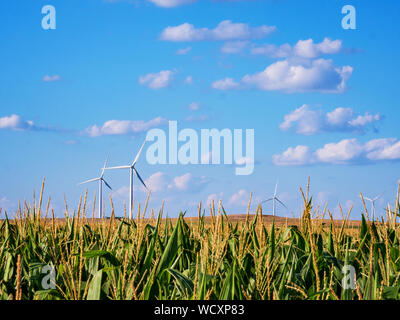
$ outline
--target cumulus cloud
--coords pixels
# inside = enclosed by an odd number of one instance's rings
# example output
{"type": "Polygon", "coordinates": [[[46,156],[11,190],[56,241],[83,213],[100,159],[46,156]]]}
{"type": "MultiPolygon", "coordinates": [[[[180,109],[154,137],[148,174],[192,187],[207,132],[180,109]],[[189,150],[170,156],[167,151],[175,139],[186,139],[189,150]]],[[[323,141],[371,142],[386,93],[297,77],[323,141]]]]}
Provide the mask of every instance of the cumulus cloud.
{"type": "Polygon", "coordinates": [[[167,120],[161,117],[158,117],[148,121],[138,120],[134,121],[124,120],[111,120],[107,121],[101,126],[94,125],[86,129],[84,133],[88,134],[91,137],[95,137],[107,135],[116,135],[135,134],[143,132],[155,127],[166,124],[167,120]]]}
{"type": "Polygon", "coordinates": [[[165,173],[161,172],[156,172],[148,178],[145,182],[148,188],[153,192],[164,192],[168,190],[169,188],[170,183],[170,179],[165,173]]]}
{"type": "Polygon", "coordinates": [[[181,176],[176,176],[173,180],[172,188],[170,184],[170,188],[176,189],[181,191],[185,191],[196,192],[201,190],[202,189],[210,182],[209,179],[204,176],[198,177],[194,177],[192,174],[188,173],[181,176]]]}
{"type": "Polygon", "coordinates": [[[49,126],[35,125],[33,121],[24,119],[19,115],[13,114],[9,116],[0,117],[0,130],[24,131],[33,131],[56,132],[65,132],[66,130],[55,127],[49,126]]]}
{"type": "Polygon", "coordinates": [[[219,80],[212,83],[212,87],[215,89],[220,90],[229,90],[239,88],[240,85],[231,78],[224,78],[226,79],[219,80]]]}
{"type": "Polygon", "coordinates": [[[155,90],[167,87],[171,84],[174,72],[170,70],[164,70],[157,73],[150,73],[139,77],[139,83],[143,85],[145,85],[152,89],[156,89],[155,90]]]}
{"type": "Polygon", "coordinates": [[[355,139],[344,139],[336,143],[329,143],[313,152],[312,152],[308,146],[304,146],[290,147],[281,154],[273,155],[273,161],[275,165],[281,165],[285,166],[294,165],[305,165],[322,163],[339,164],[374,163],[381,161],[389,161],[400,160],[400,141],[395,138],[383,138],[379,139],[375,139],[362,143],[355,139]]]}
{"type": "Polygon", "coordinates": [[[211,87],[220,90],[236,89],[240,87],[245,88],[254,88],[266,91],[283,91],[287,93],[307,92],[339,93],[344,91],[346,87],[346,83],[353,71],[352,66],[336,67],[332,60],[318,59],[310,62],[301,64],[286,60],[276,62],[268,66],[265,70],[255,74],[249,74],[244,76],[239,83],[235,82],[232,78],[228,78],[214,82],[211,87]]]}
{"type": "Polygon", "coordinates": [[[244,206],[248,205],[250,197],[250,193],[249,193],[244,189],[240,189],[239,191],[233,194],[230,198],[228,202],[228,205],[243,206],[244,206]]]}
{"type": "Polygon", "coordinates": [[[24,130],[31,130],[36,128],[34,125],[33,121],[28,120],[24,120],[21,116],[14,114],[10,115],[12,116],[5,116],[0,118],[0,129],[9,130],[23,131],[24,130]]]}
{"type": "Polygon", "coordinates": [[[331,143],[325,144],[323,148],[319,149],[315,152],[315,156],[317,161],[327,163],[343,163],[347,162],[351,160],[355,160],[360,157],[363,152],[363,146],[355,139],[345,139],[337,143],[331,143]]]}
{"type": "Polygon", "coordinates": [[[277,29],[275,26],[271,26],[263,25],[259,27],[251,27],[247,24],[243,23],[235,23],[229,20],[221,21],[215,29],[204,28],[195,28],[193,24],[186,23],[176,26],[170,26],[163,30],[160,37],[162,40],[178,42],[189,41],[215,41],[242,40],[257,39],[265,37],[277,29]]]}
{"type": "Polygon", "coordinates": [[[375,139],[368,142],[364,145],[364,148],[367,153],[367,158],[370,160],[395,160],[400,159],[400,141],[394,138],[384,138],[380,139],[375,139]]]}
{"type": "Polygon", "coordinates": [[[186,4],[197,2],[197,0],[147,0],[149,1],[160,7],[169,8],[175,7],[186,4]]]}
{"type": "Polygon", "coordinates": [[[289,166],[292,165],[304,165],[310,163],[312,155],[309,146],[299,145],[294,148],[290,147],[285,151],[281,154],[275,155],[273,155],[273,160],[274,164],[279,165],[289,166]]]}
{"type": "Polygon", "coordinates": [[[156,172],[148,178],[145,182],[148,187],[151,191],[156,193],[161,192],[165,192],[169,191],[176,192],[197,192],[201,190],[210,182],[209,179],[204,176],[196,177],[189,173],[183,174],[185,175],[177,176],[172,178],[166,174],[162,172],[156,172]]]}
{"type": "Polygon", "coordinates": [[[284,121],[280,124],[279,128],[284,131],[292,129],[297,133],[307,135],[311,135],[323,132],[341,131],[345,132],[349,131],[358,133],[362,133],[371,128],[375,129],[375,124],[382,120],[382,116],[379,114],[371,114],[366,111],[363,115],[359,115],[350,108],[345,108],[339,107],[330,112],[325,113],[320,109],[314,109],[305,104],[284,116],[284,121]]]}
{"type": "Polygon", "coordinates": [[[293,47],[289,44],[285,44],[278,46],[271,44],[266,44],[259,46],[252,46],[251,53],[255,55],[265,55],[272,58],[288,58],[292,57],[312,59],[319,57],[325,54],[334,54],[339,53],[342,49],[342,40],[332,40],[328,38],[324,38],[323,42],[315,43],[313,39],[299,40],[293,47]]]}

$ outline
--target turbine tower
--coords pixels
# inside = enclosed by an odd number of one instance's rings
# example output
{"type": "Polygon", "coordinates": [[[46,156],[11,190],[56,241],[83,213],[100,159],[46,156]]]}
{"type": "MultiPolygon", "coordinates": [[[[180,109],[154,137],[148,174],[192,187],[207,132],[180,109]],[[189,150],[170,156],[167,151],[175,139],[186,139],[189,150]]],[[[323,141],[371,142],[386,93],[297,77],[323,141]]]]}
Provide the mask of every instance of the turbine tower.
{"type": "Polygon", "coordinates": [[[133,178],[133,174],[135,174],[146,189],[147,191],[148,189],[143,180],[137,171],[135,167],[136,163],[137,162],[146,142],[146,140],[145,140],[141,147],[132,164],[124,166],[120,166],[105,168],[106,170],[125,169],[129,169],[130,173],[130,192],[129,203],[130,207],[129,208],[130,218],[132,218],[133,205],[134,187],[133,182],[134,184],[133,178]]]}
{"type": "Polygon", "coordinates": [[[99,181],[99,201],[98,214],[98,218],[101,218],[102,210],[102,186],[103,182],[110,190],[112,190],[111,186],[105,181],[104,176],[105,171],[108,160],[107,158],[102,169],[100,177],[92,179],[79,183],[78,185],[84,184],[96,181],[99,181]]]}
{"type": "Polygon", "coordinates": [[[381,199],[382,194],[381,194],[377,196],[376,197],[371,199],[372,198],[365,197],[364,199],[371,202],[372,215],[372,219],[374,222],[375,218],[375,203],[380,197],[381,199]]]}
{"type": "Polygon", "coordinates": [[[284,203],[277,197],[277,194],[278,182],[276,182],[275,189],[273,197],[268,199],[261,202],[261,204],[266,202],[273,201],[273,215],[275,218],[276,208],[276,201],[278,202],[284,207],[288,210],[288,209],[284,203]]]}

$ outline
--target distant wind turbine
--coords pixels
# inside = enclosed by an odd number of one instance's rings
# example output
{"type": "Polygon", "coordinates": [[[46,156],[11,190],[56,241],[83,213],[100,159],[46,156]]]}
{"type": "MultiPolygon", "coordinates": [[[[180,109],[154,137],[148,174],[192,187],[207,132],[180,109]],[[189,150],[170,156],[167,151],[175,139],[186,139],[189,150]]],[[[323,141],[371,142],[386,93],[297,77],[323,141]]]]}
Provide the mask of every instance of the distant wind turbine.
{"type": "Polygon", "coordinates": [[[277,197],[277,194],[278,182],[276,182],[275,189],[273,197],[268,199],[261,202],[261,204],[267,202],[272,201],[273,203],[273,215],[275,218],[276,208],[276,200],[279,203],[288,210],[288,209],[284,203],[277,197]]]}
{"type": "Polygon", "coordinates": [[[144,147],[146,142],[146,140],[145,140],[134,160],[131,165],[113,167],[105,168],[106,170],[125,169],[130,169],[130,197],[129,202],[130,206],[129,209],[130,217],[132,217],[133,205],[134,186],[133,185],[133,173],[135,173],[138,178],[145,188],[146,188],[147,191],[148,189],[143,180],[137,171],[135,167],[135,166],[144,147]]]}
{"type": "Polygon", "coordinates": [[[376,197],[371,199],[372,198],[364,197],[364,199],[371,202],[372,215],[372,219],[374,222],[375,218],[375,203],[378,199],[382,197],[382,194],[381,194],[377,196],[376,197]]]}
{"type": "Polygon", "coordinates": [[[107,183],[103,177],[104,177],[105,170],[107,165],[108,160],[107,158],[102,169],[100,177],[92,179],[79,183],[78,185],[84,184],[96,181],[99,181],[99,201],[98,214],[98,218],[101,218],[102,210],[102,183],[104,182],[105,185],[111,190],[112,190],[111,186],[107,183]]]}

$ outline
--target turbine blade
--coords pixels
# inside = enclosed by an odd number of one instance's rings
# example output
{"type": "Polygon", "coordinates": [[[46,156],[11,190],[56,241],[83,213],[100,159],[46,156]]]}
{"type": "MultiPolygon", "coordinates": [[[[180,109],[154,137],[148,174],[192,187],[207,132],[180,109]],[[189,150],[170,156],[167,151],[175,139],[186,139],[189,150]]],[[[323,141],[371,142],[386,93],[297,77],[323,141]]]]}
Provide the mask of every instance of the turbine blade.
{"type": "Polygon", "coordinates": [[[364,197],[365,200],[373,202],[372,201],[372,199],[368,198],[369,197],[364,197]]]}
{"type": "Polygon", "coordinates": [[[288,210],[287,206],[281,201],[277,198],[275,198],[276,200],[288,210]]]}
{"type": "Polygon", "coordinates": [[[145,145],[146,141],[147,140],[145,140],[140,149],[137,155],[136,156],[136,157],[131,166],[133,167],[136,163],[145,145]]]}
{"type": "Polygon", "coordinates": [[[112,190],[111,186],[103,179],[101,179],[110,190],[112,190]]]}
{"type": "Polygon", "coordinates": [[[265,200],[260,203],[263,203],[273,200],[273,198],[271,198],[266,200],[265,200]]]}
{"type": "Polygon", "coordinates": [[[278,179],[275,186],[274,195],[274,197],[276,197],[278,185],[278,179]]]}
{"type": "Polygon", "coordinates": [[[109,170],[120,169],[127,169],[131,167],[129,166],[117,166],[115,167],[111,167],[105,168],[105,170],[109,170]]]}
{"type": "Polygon", "coordinates": [[[107,166],[108,161],[108,157],[107,155],[103,168],[105,169],[107,166]]]}
{"type": "Polygon", "coordinates": [[[101,177],[105,176],[104,175],[105,170],[108,162],[108,156],[107,156],[103,167],[101,173],[101,177]]]}
{"type": "Polygon", "coordinates": [[[100,180],[102,178],[96,178],[88,180],[78,183],[78,185],[79,185],[88,183],[100,180]]]}
{"type": "Polygon", "coordinates": [[[142,178],[141,178],[139,174],[134,167],[133,169],[136,175],[139,179],[143,185],[146,189],[147,191],[148,189],[142,178]]]}

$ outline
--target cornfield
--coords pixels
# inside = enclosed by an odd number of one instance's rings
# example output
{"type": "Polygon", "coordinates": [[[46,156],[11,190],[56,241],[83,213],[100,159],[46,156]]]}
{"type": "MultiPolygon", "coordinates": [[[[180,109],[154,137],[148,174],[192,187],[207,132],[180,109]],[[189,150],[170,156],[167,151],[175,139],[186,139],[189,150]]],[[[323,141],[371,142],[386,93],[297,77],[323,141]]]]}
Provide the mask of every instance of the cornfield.
{"type": "Polygon", "coordinates": [[[147,206],[141,211],[139,206],[137,218],[116,218],[113,208],[109,219],[95,219],[87,216],[87,194],[79,203],[78,209],[71,215],[66,204],[64,220],[56,219],[49,207],[42,209],[43,184],[39,203],[31,206],[25,203],[12,219],[7,217],[0,224],[0,300],[112,300],[116,299],[139,300],[158,299],[165,300],[236,300],[253,299],[290,300],[294,299],[315,300],[359,300],[400,299],[400,258],[399,227],[396,221],[400,209],[398,195],[394,207],[387,206],[386,218],[379,221],[371,221],[365,204],[361,222],[355,227],[349,224],[349,211],[341,221],[335,221],[328,209],[314,208],[312,198],[307,190],[306,194],[300,189],[305,204],[297,224],[265,223],[260,205],[254,214],[247,213],[242,222],[232,222],[221,204],[210,206],[210,217],[205,217],[205,210],[199,204],[199,216],[195,219],[187,219],[182,212],[176,219],[165,219],[161,208],[157,218],[152,212],[151,217],[145,217],[147,206]],[[346,265],[355,269],[353,286],[345,287],[346,265]],[[323,219],[327,212],[329,219],[323,219]]]}

